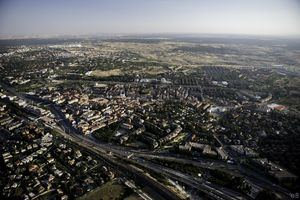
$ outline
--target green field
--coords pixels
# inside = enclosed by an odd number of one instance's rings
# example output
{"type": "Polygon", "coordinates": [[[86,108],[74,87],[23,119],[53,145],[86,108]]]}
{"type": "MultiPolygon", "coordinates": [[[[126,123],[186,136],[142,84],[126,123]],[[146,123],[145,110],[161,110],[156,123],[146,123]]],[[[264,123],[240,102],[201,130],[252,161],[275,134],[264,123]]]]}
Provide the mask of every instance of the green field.
{"type": "Polygon", "coordinates": [[[132,192],[129,188],[128,188],[123,185],[118,183],[115,181],[111,181],[98,188],[97,188],[90,192],[79,198],[77,199],[80,200],[112,200],[123,199],[133,193],[132,192]]]}

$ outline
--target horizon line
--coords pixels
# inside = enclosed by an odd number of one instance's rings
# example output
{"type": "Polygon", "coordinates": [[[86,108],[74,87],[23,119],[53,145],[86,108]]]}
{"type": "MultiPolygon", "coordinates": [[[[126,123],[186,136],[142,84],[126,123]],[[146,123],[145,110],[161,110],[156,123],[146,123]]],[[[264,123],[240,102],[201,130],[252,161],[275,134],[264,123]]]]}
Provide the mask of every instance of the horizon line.
{"type": "Polygon", "coordinates": [[[250,34],[242,33],[206,33],[184,32],[155,32],[147,33],[135,32],[137,33],[131,32],[125,33],[119,32],[121,33],[114,32],[110,33],[106,32],[101,32],[103,33],[99,33],[77,34],[71,34],[67,33],[65,34],[61,33],[55,34],[16,34],[6,35],[8,34],[1,35],[0,33],[0,40],[19,39],[31,39],[64,38],[88,38],[104,36],[116,37],[137,36],[148,36],[152,35],[154,36],[165,35],[172,36],[179,35],[200,36],[219,36],[228,37],[232,36],[249,37],[261,37],[282,38],[300,38],[300,34],[256,34],[248,33],[250,34]]]}

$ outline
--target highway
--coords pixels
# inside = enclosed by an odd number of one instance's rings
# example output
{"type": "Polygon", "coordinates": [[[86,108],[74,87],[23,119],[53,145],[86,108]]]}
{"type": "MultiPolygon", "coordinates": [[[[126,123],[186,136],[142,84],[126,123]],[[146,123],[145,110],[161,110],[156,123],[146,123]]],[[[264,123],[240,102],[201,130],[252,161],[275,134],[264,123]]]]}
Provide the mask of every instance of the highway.
{"type": "Polygon", "coordinates": [[[273,183],[269,180],[265,178],[261,175],[253,171],[254,170],[247,169],[241,166],[236,165],[228,164],[226,162],[215,160],[210,160],[198,158],[197,160],[192,160],[178,157],[163,155],[148,153],[134,153],[134,155],[133,156],[153,159],[154,158],[164,160],[172,161],[180,163],[188,163],[202,168],[211,169],[217,169],[221,170],[226,171],[236,176],[243,177],[245,178],[251,183],[257,187],[262,188],[270,189],[270,190],[279,192],[287,198],[289,197],[289,191],[273,183]]]}
{"type": "Polygon", "coordinates": [[[194,188],[203,192],[207,194],[207,195],[216,199],[236,200],[239,199],[250,199],[246,196],[231,190],[218,186],[212,184],[207,182],[208,181],[204,181],[200,178],[185,174],[175,170],[150,162],[137,158],[134,160],[140,165],[147,168],[157,172],[163,174],[173,180],[181,182],[187,185],[192,188],[194,188]]]}

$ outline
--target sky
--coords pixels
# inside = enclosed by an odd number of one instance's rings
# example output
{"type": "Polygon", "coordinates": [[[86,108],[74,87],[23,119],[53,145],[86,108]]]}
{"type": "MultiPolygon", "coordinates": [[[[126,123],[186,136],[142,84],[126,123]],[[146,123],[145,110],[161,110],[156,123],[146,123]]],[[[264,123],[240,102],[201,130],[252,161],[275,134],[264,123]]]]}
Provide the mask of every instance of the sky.
{"type": "Polygon", "coordinates": [[[300,36],[300,0],[0,0],[0,36],[57,35],[79,35],[102,34],[137,34],[166,33],[188,33],[199,34],[203,33],[207,34],[211,33],[216,34],[244,34],[284,36],[300,36]]]}

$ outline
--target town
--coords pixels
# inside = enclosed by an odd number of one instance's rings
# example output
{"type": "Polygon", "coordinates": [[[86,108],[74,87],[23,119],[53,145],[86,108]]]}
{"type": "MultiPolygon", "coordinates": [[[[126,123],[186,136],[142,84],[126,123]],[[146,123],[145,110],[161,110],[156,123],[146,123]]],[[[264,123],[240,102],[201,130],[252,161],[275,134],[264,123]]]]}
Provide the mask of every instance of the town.
{"type": "MultiPolygon", "coordinates": [[[[197,49],[186,48],[183,42],[141,39],[137,41],[114,39],[93,40],[83,39],[79,41],[57,41],[52,44],[26,44],[1,46],[0,59],[1,76],[0,89],[0,138],[1,148],[0,163],[1,169],[0,190],[2,199],[92,199],[93,195],[102,193],[103,199],[195,199],[200,196],[206,199],[260,199],[265,196],[274,199],[286,199],[297,198],[299,187],[300,91],[300,70],[294,66],[293,56],[280,65],[271,62],[272,58],[266,58],[260,63],[229,63],[221,52],[210,53],[218,57],[209,61],[210,65],[199,65],[197,49]],[[173,54],[181,54],[190,59],[189,63],[185,60],[173,60],[173,54]],[[169,62],[163,55],[162,46],[169,51],[169,62]]],[[[254,55],[243,55],[251,61],[254,55]]],[[[214,47],[207,47],[208,54],[214,47]]]]}

